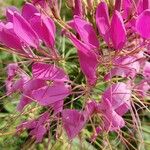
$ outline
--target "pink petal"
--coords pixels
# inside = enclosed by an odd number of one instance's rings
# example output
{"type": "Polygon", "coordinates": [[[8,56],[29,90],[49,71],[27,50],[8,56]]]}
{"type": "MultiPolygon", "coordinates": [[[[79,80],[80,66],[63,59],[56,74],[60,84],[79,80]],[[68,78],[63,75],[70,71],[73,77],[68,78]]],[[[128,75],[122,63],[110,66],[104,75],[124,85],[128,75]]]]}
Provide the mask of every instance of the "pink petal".
{"type": "Polygon", "coordinates": [[[35,137],[37,143],[41,142],[43,138],[47,131],[47,129],[42,125],[40,125],[34,129],[30,131],[30,136],[31,134],[34,138],[35,137]]]}
{"type": "Polygon", "coordinates": [[[17,110],[20,112],[23,110],[25,106],[33,102],[32,101],[30,98],[29,98],[23,95],[23,97],[22,95],[19,103],[17,106],[17,110]]]}
{"type": "Polygon", "coordinates": [[[78,135],[81,130],[84,126],[86,122],[86,121],[83,115],[78,111],[77,110],[65,109],[64,111],[63,109],[62,116],[63,126],[68,136],[69,140],[71,140],[78,135]]]}
{"type": "Polygon", "coordinates": [[[56,28],[54,22],[51,18],[44,16],[42,16],[42,20],[43,24],[42,28],[41,28],[43,36],[43,39],[47,45],[51,48],[54,48],[55,40],[55,36],[56,28]]]}
{"type": "Polygon", "coordinates": [[[16,63],[10,63],[9,65],[8,63],[7,69],[7,73],[8,79],[10,79],[16,76],[17,72],[19,68],[18,64],[16,63]]]}
{"type": "Polygon", "coordinates": [[[125,123],[123,119],[123,118],[114,111],[110,112],[108,112],[110,111],[106,112],[104,122],[104,129],[107,131],[115,131],[123,127],[124,125],[125,127],[125,123]]]}
{"type": "Polygon", "coordinates": [[[115,3],[115,10],[119,11],[120,13],[121,10],[122,0],[116,0],[115,3]]]}
{"type": "Polygon", "coordinates": [[[98,60],[97,52],[96,54],[95,51],[91,49],[92,48],[88,46],[81,42],[75,37],[71,35],[70,34],[70,38],[75,47],[77,48],[78,52],[79,60],[82,72],[83,72],[86,77],[89,84],[92,85],[96,83],[97,78],[96,74],[96,70],[99,63],[98,60]]]}
{"type": "Polygon", "coordinates": [[[87,44],[90,44],[98,48],[99,48],[99,42],[93,27],[91,24],[83,19],[80,19],[82,18],[76,16],[75,18],[74,16],[74,21],[76,29],[76,30],[80,36],[82,41],[83,41],[87,44]]]}
{"type": "Polygon", "coordinates": [[[34,90],[36,90],[44,86],[46,86],[46,82],[44,80],[40,79],[33,79],[29,80],[27,83],[26,81],[26,85],[25,83],[23,89],[24,87],[24,94],[26,94],[30,93],[34,90]]]}
{"type": "Polygon", "coordinates": [[[63,100],[59,101],[58,101],[52,104],[51,105],[52,109],[54,110],[53,114],[55,115],[61,112],[62,112],[63,108],[64,102],[63,100]]]}
{"type": "Polygon", "coordinates": [[[121,82],[119,83],[114,84],[106,89],[102,96],[102,105],[104,105],[105,109],[108,105],[106,103],[107,98],[110,102],[112,106],[112,109],[116,109],[123,104],[130,100],[131,96],[131,91],[127,85],[125,83],[121,82]]]}
{"type": "Polygon", "coordinates": [[[30,104],[33,100],[34,99],[32,93],[32,91],[39,89],[42,87],[44,87],[46,84],[44,80],[38,79],[34,79],[29,81],[28,81],[24,84],[23,89],[23,94],[21,98],[20,103],[19,102],[17,109],[19,110],[17,111],[22,111],[24,107],[28,104],[30,104]]]}
{"type": "Polygon", "coordinates": [[[43,39],[42,33],[43,23],[41,19],[41,14],[37,13],[35,14],[34,15],[29,21],[33,29],[38,35],[41,40],[43,39]]]}
{"type": "Polygon", "coordinates": [[[43,8],[46,8],[46,0],[32,0],[32,3],[35,5],[39,5],[43,8]]]}
{"type": "Polygon", "coordinates": [[[28,21],[33,17],[35,13],[39,13],[35,6],[33,4],[26,2],[22,9],[22,16],[28,21]]]}
{"type": "Polygon", "coordinates": [[[70,90],[68,85],[66,85],[63,83],[53,83],[53,85],[49,86],[45,86],[39,89],[35,90],[32,93],[33,98],[34,96],[35,101],[36,101],[40,104],[44,106],[51,105],[51,104],[55,104],[57,102],[62,101],[70,94],[70,90]]]}
{"type": "Polygon", "coordinates": [[[143,74],[145,78],[148,82],[149,84],[150,82],[150,62],[146,62],[143,69],[143,74]]]}
{"type": "Polygon", "coordinates": [[[97,112],[97,106],[98,108],[97,104],[98,105],[94,100],[92,101],[88,101],[85,107],[85,109],[83,113],[85,117],[85,118],[89,118],[91,116],[93,116],[91,115],[97,112]]]}
{"type": "Polygon", "coordinates": [[[12,6],[12,7],[7,8],[6,11],[6,17],[8,22],[13,22],[13,18],[14,12],[18,12],[19,13],[18,9],[17,8],[12,6]]]}
{"type": "Polygon", "coordinates": [[[150,9],[150,0],[143,0],[143,10],[150,9]]]}
{"type": "Polygon", "coordinates": [[[39,40],[38,36],[32,28],[30,24],[19,14],[15,12],[14,14],[13,21],[14,27],[14,31],[18,37],[24,41],[26,43],[35,48],[38,48],[39,44],[39,40]]]}
{"type": "Polygon", "coordinates": [[[8,26],[8,24],[3,26],[3,27],[0,32],[0,42],[6,46],[10,48],[15,49],[13,50],[19,53],[25,54],[25,53],[22,48],[22,44],[20,40],[15,34],[13,31],[13,24],[11,23],[10,22],[8,26]]]}
{"type": "Polygon", "coordinates": [[[110,26],[109,19],[108,8],[106,3],[105,2],[101,2],[98,6],[96,10],[96,23],[100,34],[104,39],[108,44],[109,42],[108,34],[110,26]]]}
{"type": "Polygon", "coordinates": [[[104,80],[108,80],[115,76],[128,77],[134,78],[135,77],[138,72],[139,74],[140,68],[140,63],[141,62],[137,61],[139,56],[122,56],[124,57],[120,57],[114,60],[114,62],[116,66],[117,67],[115,67],[112,69],[111,70],[104,78],[106,79],[104,80]]]}
{"type": "Polygon", "coordinates": [[[138,35],[139,33],[141,37],[148,39],[150,38],[150,25],[149,27],[150,21],[150,10],[146,10],[142,12],[138,17],[136,23],[136,29],[138,33],[138,35]]]}
{"type": "Polygon", "coordinates": [[[35,78],[37,78],[45,80],[60,81],[67,81],[69,80],[68,77],[63,70],[55,66],[56,65],[41,63],[35,63],[32,67],[32,71],[34,79],[35,78]]]}
{"type": "Polygon", "coordinates": [[[146,81],[142,81],[137,85],[136,84],[135,89],[138,94],[143,97],[147,96],[148,94],[149,89],[150,91],[150,86],[146,81]]]}
{"type": "Polygon", "coordinates": [[[115,110],[115,111],[118,115],[123,116],[131,107],[130,101],[127,101],[127,102],[123,104],[116,109],[115,110]]]}
{"type": "Polygon", "coordinates": [[[52,19],[46,16],[42,15],[42,16],[39,14],[35,14],[32,18],[31,20],[30,18],[30,23],[32,27],[36,32],[40,38],[40,39],[44,41],[47,46],[53,49],[55,44],[55,36],[56,28],[54,23],[52,19]]]}
{"type": "Polygon", "coordinates": [[[121,14],[117,11],[115,11],[113,15],[111,23],[111,27],[110,32],[113,45],[113,47],[117,50],[118,50],[122,49],[126,41],[126,31],[123,20],[121,14]]]}
{"type": "Polygon", "coordinates": [[[76,0],[74,1],[75,5],[73,12],[73,15],[76,15],[80,17],[83,17],[84,13],[82,2],[81,0],[76,0]]]}
{"type": "Polygon", "coordinates": [[[123,19],[127,19],[131,14],[134,8],[133,7],[132,0],[124,0],[122,1],[123,13],[123,19]]]}
{"type": "Polygon", "coordinates": [[[38,119],[38,125],[44,124],[49,120],[50,116],[49,112],[46,112],[42,114],[38,119]]]}

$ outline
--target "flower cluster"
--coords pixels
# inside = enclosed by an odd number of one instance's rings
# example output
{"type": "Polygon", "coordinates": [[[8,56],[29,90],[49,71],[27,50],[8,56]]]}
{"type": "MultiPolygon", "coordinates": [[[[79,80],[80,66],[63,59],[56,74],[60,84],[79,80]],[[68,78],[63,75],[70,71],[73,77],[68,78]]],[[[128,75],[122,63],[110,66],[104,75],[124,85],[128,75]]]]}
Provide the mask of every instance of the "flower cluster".
{"type": "Polygon", "coordinates": [[[132,109],[133,95],[143,100],[147,96],[150,89],[150,61],[149,63],[150,46],[149,42],[150,36],[150,0],[145,1],[141,0],[136,1],[132,0],[116,0],[114,6],[110,8],[106,1],[102,1],[98,4],[92,0],[88,0],[83,3],[81,0],[68,0],[67,3],[72,10],[73,18],[67,22],[63,21],[60,16],[60,9],[57,0],[33,0],[32,3],[25,3],[21,11],[13,7],[6,9],[6,21],[0,22],[0,43],[9,51],[17,54],[25,59],[29,60],[32,67],[31,76],[16,63],[8,64],[7,71],[8,76],[6,82],[7,95],[19,92],[21,96],[20,101],[17,107],[17,111],[23,111],[28,104],[35,102],[47,109],[39,118],[32,120],[28,120],[17,127],[18,132],[24,128],[31,130],[30,135],[34,136],[37,142],[41,142],[44,136],[49,129],[51,118],[61,121],[62,126],[70,140],[76,137],[95,115],[100,121],[94,126],[95,130],[93,134],[95,139],[99,133],[112,131],[116,132],[126,125],[123,117],[128,111],[132,109]],[[75,83],[69,76],[69,74],[62,64],[64,60],[56,47],[55,40],[56,29],[55,22],[62,27],[61,34],[70,40],[70,41],[76,49],[77,58],[79,65],[84,77],[83,83],[75,83]],[[71,105],[66,105],[65,100],[71,102],[72,94],[77,100],[79,95],[83,98],[82,106],[81,110],[68,107],[71,105]],[[103,92],[96,93],[95,90],[100,83],[106,83],[106,87],[103,92]],[[48,111],[52,109],[52,114],[48,111]],[[94,96],[99,97],[94,99],[94,96]]]}

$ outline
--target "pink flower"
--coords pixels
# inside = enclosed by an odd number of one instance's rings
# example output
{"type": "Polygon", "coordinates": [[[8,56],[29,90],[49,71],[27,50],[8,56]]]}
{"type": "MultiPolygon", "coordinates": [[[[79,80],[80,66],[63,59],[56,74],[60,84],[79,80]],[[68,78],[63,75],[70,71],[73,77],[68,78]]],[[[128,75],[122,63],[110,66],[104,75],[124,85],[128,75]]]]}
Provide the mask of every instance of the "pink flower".
{"type": "Polygon", "coordinates": [[[38,11],[34,5],[30,3],[26,3],[23,8],[21,13],[21,15],[19,11],[14,8],[8,8],[6,14],[7,12],[7,19],[8,23],[6,25],[3,23],[0,24],[0,34],[1,32],[0,38],[0,42],[5,45],[17,52],[20,53],[33,57],[33,55],[32,50],[28,47],[34,47],[37,51],[40,47],[40,45],[43,41],[49,48],[50,53],[51,52],[52,57],[58,57],[57,51],[55,48],[55,36],[56,28],[53,20],[47,16],[46,16],[38,11]]]}
{"type": "Polygon", "coordinates": [[[72,35],[70,35],[70,38],[76,48],[77,48],[78,52],[80,66],[82,71],[86,77],[87,81],[90,85],[94,85],[96,83],[97,79],[96,70],[98,66],[99,62],[98,61],[98,56],[94,49],[93,49],[89,46],[80,41],[75,37],[72,35]]]}
{"type": "Polygon", "coordinates": [[[48,129],[48,127],[46,127],[46,123],[49,121],[49,117],[50,117],[48,112],[46,112],[40,116],[37,120],[32,120],[24,122],[20,125],[17,127],[17,132],[20,132],[18,131],[25,129],[23,128],[28,129],[30,129],[30,133],[28,133],[36,139],[36,142],[41,142],[48,129]]]}
{"type": "Polygon", "coordinates": [[[115,84],[114,84],[108,88],[106,90],[103,94],[102,97],[102,102],[100,103],[99,110],[102,111],[103,116],[104,124],[102,128],[102,129],[110,131],[116,131],[118,129],[122,128],[125,124],[123,119],[122,116],[129,110],[130,106],[131,91],[129,87],[124,83],[120,83],[122,82],[115,84]]]}
{"type": "Polygon", "coordinates": [[[140,62],[138,61],[138,57],[132,56],[121,56],[123,57],[116,58],[114,61],[114,68],[112,69],[111,70],[108,74],[106,74],[105,78],[104,76],[105,80],[106,80],[110,79],[115,76],[119,76],[124,78],[125,77],[129,77],[133,78],[135,77],[138,72],[139,74],[140,68],[140,62]]]}
{"type": "Polygon", "coordinates": [[[96,12],[96,22],[100,35],[103,37],[107,44],[111,44],[110,43],[111,40],[114,49],[117,50],[121,50],[123,47],[126,41],[126,31],[125,27],[121,14],[116,10],[114,11],[110,24],[108,11],[107,4],[105,2],[101,2],[98,6],[96,12]]]}
{"type": "Polygon", "coordinates": [[[63,126],[66,132],[69,139],[70,140],[71,140],[77,136],[85,126],[87,121],[90,119],[88,118],[92,116],[92,114],[96,113],[97,109],[97,105],[98,105],[96,102],[92,101],[88,101],[85,107],[84,111],[80,111],[73,109],[64,109],[62,112],[62,116],[63,126]]]}
{"type": "Polygon", "coordinates": [[[140,36],[146,39],[149,39],[150,37],[150,26],[149,28],[150,20],[150,10],[146,9],[148,10],[143,11],[138,17],[136,23],[136,28],[137,32],[141,35],[140,36]]]}
{"type": "Polygon", "coordinates": [[[69,139],[71,140],[76,136],[78,135],[81,130],[84,126],[86,122],[86,119],[82,113],[83,112],[76,111],[78,110],[65,109],[64,111],[63,109],[62,116],[63,126],[67,134],[69,139]]]}

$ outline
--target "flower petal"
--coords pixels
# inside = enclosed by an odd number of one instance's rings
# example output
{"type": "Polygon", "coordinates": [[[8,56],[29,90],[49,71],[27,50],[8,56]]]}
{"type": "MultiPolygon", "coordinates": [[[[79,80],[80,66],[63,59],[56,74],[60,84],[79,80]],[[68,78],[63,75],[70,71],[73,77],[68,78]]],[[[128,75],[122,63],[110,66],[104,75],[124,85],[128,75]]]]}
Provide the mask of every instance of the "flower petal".
{"type": "Polygon", "coordinates": [[[81,40],[85,42],[86,44],[90,44],[96,47],[97,48],[99,48],[99,42],[93,27],[91,24],[83,19],[82,19],[79,17],[75,16],[74,18],[74,22],[75,24],[76,30],[81,38],[81,40]]]}
{"type": "Polygon", "coordinates": [[[121,14],[117,11],[115,11],[112,18],[111,25],[110,33],[113,45],[113,47],[117,50],[118,50],[122,49],[126,41],[126,31],[123,20],[121,14]]]}
{"type": "Polygon", "coordinates": [[[63,101],[65,97],[66,98],[70,93],[70,91],[69,86],[64,84],[65,83],[59,83],[61,82],[57,83],[56,82],[51,86],[45,86],[39,89],[33,91],[32,94],[32,95],[35,100],[36,101],[40,104],[44,106],[48,106],[49,105],[57,103],[55,102],[63,101]]]}
{"type": "Polygon", "coordinates": [[[75,47],[77,48],[78,52],[79,60],[82,72],[83,72],[86,77],[87,80],[90,85],[92,85],[96,83],[97,78],[96,74],[96,70],[98,65],[99,64],[98,59],[97,53],[93,50],[87,45],[86,45],[80,41],[75,37],[71,35],[70,34],[70,38],[75,47]]]}
{"type": "Polygon", "coordinates": [[[14,31],[18,37],[24,41],[24,42],[30,46],[35,47],[33,48],[38,48],[39,44],[39,38],[38,36],[32,28],[30,24],[19,14],[15,12],[14,15],[13,19],[14,31]]]}
{"type": "Polygon", "coordinates": [[[68,136],[69,140],[71,140],[78,135],[81,130],[84,126],[86,122],[86,120],[82,114],[83,113],[81,113],[78,111],[77,110],[65,109],[64,111],[63,109],[62,115],[62,119],[64,128],[68,136]]]}
{"type": "Polygon", "coordinates": [[[19,53],[26,54],[23,50],[22,48],[22,44],[20,40],[15,34],[13,31],[13,24],[11,23],[4,25],[1,30],[0,33],[0,42],[6,46],[10,48],[14,49],[14,51],[19,53]]]}
{"type": "Polygon", "coordinates": [[[142,12],[138,17],[136,23],[136,29],[138,33],[139,35],[140,33],[140,36],[146,39],[149,39],[150,37],[150,25],[149,27],[150,21],[150,10],[146,10],[142,12]]]}
{"type": "Polygon", "coordinates": [[[106,105],[106,102],[104,101],[109,100],[113,110],[118,108],[120,106],[130,100],[131,96],[131,91],[127,85],[128,84],[126,84],[122,82],[114,84],[106,89],[102,96],[102,105],[104,105],[106,108],[107,106],[105,106],[106,105]]]}
{"type": "Polygon", "coordinates": [[[41,63],[35,63],[32,67],[32,71],[34,79],[35,78],[37,78],[45,80],[60,81],[67,81],[69,80],[68,77],[63,70],[55,66],[56,65],[41,63]]]}
{"type": "Polygon", "coordinates": [[[34,15],[35,13],[39,13],[35,6],[33,4],[26,2],[22,9],[22,15],[26,20],[30,20],[34,15]]]}
{"type": "Polygon", "coordinates": [[[103,37],[107,44],[109,43],[109,39],[108,34],[110,26],[109,19],[108,8],[106,3],[105,2],[101,2],[98,6],[96,10],[96,22],[100,35],[103,37]]]}
{"type": "Polygon", "coordinates": [[[123,127],[124,125],[125,127],[125,123],[123,119],[123,118],[114,111],[110,112],[108,110],[108,113],[107,111],[105,115],[104,118],[105,116],[104,121],[104,129],[107,131],[115,131],[123,127]]]}

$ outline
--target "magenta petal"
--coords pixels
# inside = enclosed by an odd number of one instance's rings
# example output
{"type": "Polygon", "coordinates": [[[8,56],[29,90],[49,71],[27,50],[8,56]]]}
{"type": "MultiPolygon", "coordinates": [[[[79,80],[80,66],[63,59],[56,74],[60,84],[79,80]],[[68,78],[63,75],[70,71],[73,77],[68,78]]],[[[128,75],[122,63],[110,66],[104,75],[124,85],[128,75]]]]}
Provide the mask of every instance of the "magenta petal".
{"type": "Polygon", "coordinates": [[[24,79],[19,79],[21,80],[18,80],[15,82],[7,80],[6,81],[6,85],[7,93],[11,94],[12,93],[13,93],[19,90],[20,91],[22,91],[24,83],[25,82],[24,79]]]}
{"type": "Polygon", "coordinates": [[[46,84],[44,80],[38,79],[34,79],[29,81],[28,81],[24,84],[23,89],[23,95],[21,99],[19,104],[18,105],[17,109],[19,110],[17,111],[22,111],[25,106],[33,101],[33,97],[32,92],[34,90],[40,89],[40,88],[45,86],[46,84]]]}
{"type": "Polygon", "coordinates": [[[14,31],[19,38],[23,40],[27,45],[28,43],[30,47],[31,46],[35,48],[38,48],[39,44],[39,40],[38,36],[32,28],[30,24],[19,14],[15,12],[14,14],[13,21],[14,27],[14,31]]]}
{"type": "Polygon", "coordinates": [[[46,112],[41,115],[38,120],[38,124],[44,124],[48,121],[46,120],[49,120],[50,115],[49,112],[46,111],[46,112]]]}
{"type": "Polygon", "coordinates": [[[82,0],[75,0],[74,2],[75,4],[73,12],[73,15],[76,15],[80,17],[83,17],[84,13],[82,2],[82,0]]]}
{"type": "Polygon", "coordinates": [[[138,17],[136,23],[136,29],[139,34],[144,38],[149,39],[150,37],[150,25],[149,27],[150,21],[150,10],[146,10],[142,12],[138,17]]]}
{"type": "Polygon", "coordinates": [[[143,74],[148,83],[150,83],[150,62],[146,62],[143,69],[143,74]]]}
{"type": "Polygon", "coordinates": [[[39,5],[43,8],[46,8],[46,2],[47,4],[46,0],[32,0],[32,3],[35,5],[39,5]]]}
{"type": "Polygon", "coordinates": [[[6,13],[7,21],[9,22],[13,22],[13,18],[14,12],[18,12],[18,9],[17,8],[12,6],[13,7],[10,7],[6,9],[6,13]]]}
{"type": "Polygon", "coordinates": [[[112,69],[111,70],[104,78],[106,79],[104,80],[108,80],[115,76],[128,77],[134,78],[135,77],[138,72],[139,74],[140,68],[140,62],[136,60],[138,60],[138,57],[132,56],[123,56],[121,57],[120,57],[114,60],[114,63],[116,67],[115,67],[112,69]]]}
{"type": "Polygon", "coordinates": [[[54,114],[55,115],[61,112],[62,112],[63,108],[64,101],[62,100],[60,101],[58,101],[52,104],[51,105],[51,106],[54,111],[53,115],[54,114]]]}
{"type": "Polygon", "coordinates": [[[120,12],[121,11],[122,1],[123,0],[116,0],[115,3],[115,10],[119,11],[120,12]]]}
{"type": "MultiPolygon", "coordinates": [[[[148,91],[150,90],[150,85],[148,84],[149,83],[145,81],[141,81],[138,85],[135,86],[135,89],[138,94],[142,97],[144,97],[148,95],[148,91]]],[[[149,77],[148,81],[150,80],[150,79],[149,77]]],[[[150,73],[149,72],[149,74],[150,74],[150,73]]]]}
{"type": "Polygon", "coordinates": [[[0,42],[6,46],[10,48],[15,49],[13,50],[19,53],[25,54],[25,53],[22,48],[22,45],[20,40],[15,34],[13,31],[13,24],[11,23],[8,24],[3,26],[3,27],[0,32],[0,42]]]}
{"type": "Polygon", "coordinates": [[[35,136],[36,142],[41,142],[43,138],[47,131],[47,129],[42,125],[40,125],[34,129],[30,131],[30,136],[31,134],[34,138],[35,136]]]}
{"type": "Polygon", "coordinates": [[[150,0],[143,0],[143,10],[150,9],[150,0]]]}
{"type": "Polygon", "coordinates": [[[33,98],[34,96],[35,101],[36,101],[40,104],[44,106],[50,105],[60,101],[63,101],[65,97],[66,98],[70,93],[70,90],[68,85],[66,85],[63,83],[53,83],[53,85],[51,86],[45,86],[39,89],[35,90],[32,93],[33,98]]]}
{"type": "Polygon", "coordinates": [[[16,76],[17,70],[18,72],[19,67],[17,63],[10,63],[9,65],[8,63],[7,69],[7,73],[8,79],[10,79],[16,76]]]}
{"type": "Polygon", "coordinates": [[[131,14],[133,9],[135,9],[133,7],[132,0],[124,0],[122,1],[123,15],[123,19],[127,19],[131,14]]]}
{"type": "Polygon", "coordinates": [[[41,63],[35,63],[32,67],[32,71],[34,79],[35,78],[37,78],[45,80],[60,81],[67,81],[69,80],[68,77],[63,70],[55,66],[56,65],[41,63]]]}
{"type": "Polygon", "coordinates": [[[104,117],[105,117],[104,122],[104,129],[107,131],[115,131],[121,128],[125,125],[125,123],[122,117],[119,115],[114,111],[111,112],[107,111],[104,117]]]}
{"type": "Polygon", "coordinates": [[[113,15],[111,23],[111,27],[110,32],[113,45],[116,50],[118,50],[122,49],[126,41],[126,31],[123,20],[121,14],[117,11],[115,11],[113,15]]]}
{"type": "Polygon", "coordinates": [[[98,59],[97,53],[93,50],[87,45],[86,45],[80,41],[75,37],[71,35],[70,34],[70,38],[76,48],[77,48],[78,52],[79,60],[81,68],[81,69],[86,77],[88,82],[88,83],[92,85],[96,83],[97,78],[96,74],[96,70],[98,65],[99,64],[98,59]]]}
{"type": "Polygon", "coordinates": [[[110,26],[109,19],[108,8],[106,3],[105,2],[101,2],[98,6],[96,10],[96,23],[100,34],[108,44],[109,41],[108,34],[110,26]]]}
{"type": "Polygon", "coordinates": [[[85,117],[88,118],[92,115],[92,114],[97,112],[97,103],[94,101],[88,101],[85,107],[84,113],[83,111],[85,117]]]}
{"type": "Polygon", "coordinates": [[[35,13],[39,13],[35,6],[33,4],[26,2],[22,9],[22,16],[28,21],[33,17],[35,13]]]}
{"type": "Polygon", "coordinates": [[[117,108],[123,104],[130,100],[131,96],[131,91],[130,89],[125,83],[122,82],[114,84],[106,89],[102,96],[102,106],[103,104],[106,108],[107,107],[105,103],[105,102],[107,98],[110,102],[112,106],[112,109],[116,109],[117,108]]]}
{"type": "Polygon", "coordinates": [[[33,101],[29,98],[25,96],[22,96],[18,105],[17,106],[17,110],[21,112],[24,108],[24,107],[32,102],[33,101]]]}
{"type": "Polygon", "coordinates": [[[83,41],[87,44],[90,44],[98,48],[99,48],[99,42],[93,27],[90,23],[84,20],[79,17],[75,16],[77,17],[74,17],[74,21],[76,29],[76,30],[80,36],[82,41],[83,41]]]}
{"type": "Polygon", "coordinates": [[[54,48],[55,40],[55,36],[56,28],[54,23],[52,19],[48,17],[44,16],[42,16],[42,19],[43,25],[41,29],[43,38],[43,42],[44,40],[45,42],[50,48],[54,48]]]}
{"type": "Polygon", "coordinates": [[[78,135],[81,130],[84,126],[86,122],[86,121],[84,117],[80,112],[76,110],[66,109],[67,110],[63,110],[62,115],[62,119],[64,128],[68,136],[69,140],[71,140],[78,135]]]}
{"type": "Polygon", "coordinates": [[[127,101],[127,102],[123,104],[116,109],[115,110],[115,111],[118,115],[123,116],[131,107],[130,101],[127,101]]]}
{"type": "Polygon", "coordinates": [[[55,36],[56,28],[54,23],[52,19],[46,16],[42,15],[42,16],[39,14],[35,14],[32,18],[31,20],[30,18],[30,23],[35,32],[36,32],[41,40],[49,47],[53,49],[55,44],[55,36]]]}
{"type": "Polygon", "coordinates": [[[24,88],[24,94],[26,94],[30,93],[34,90],[36,90],[46,85],[46,82],[44,80],[40,79],[33,79],[27,82],[26,83],[23,88],[24,88]]]}
{"type": "Polygon", "coordinates": [[[41,14],[38,13],[34,14],[34,15],[29,21],[33,29],[38,35],[41,40],[43,39],[42,33],[42,29],[43,25],[41,18],[41,14]]]}

